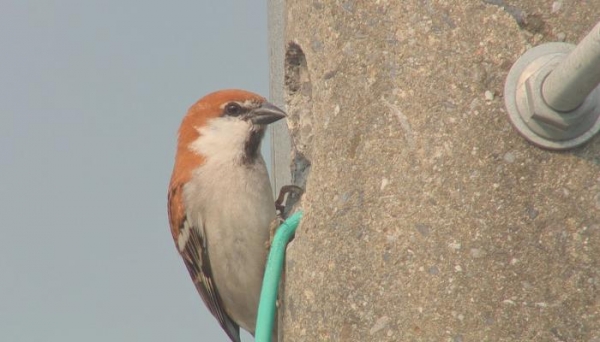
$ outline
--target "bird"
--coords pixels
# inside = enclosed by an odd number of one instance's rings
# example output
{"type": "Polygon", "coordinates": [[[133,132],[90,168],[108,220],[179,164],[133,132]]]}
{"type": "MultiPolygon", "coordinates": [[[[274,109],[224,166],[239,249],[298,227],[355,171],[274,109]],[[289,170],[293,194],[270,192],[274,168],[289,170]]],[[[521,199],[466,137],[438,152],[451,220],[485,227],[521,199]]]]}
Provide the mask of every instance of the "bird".
{"type": "Polygon", "coordinates": [[[267,125],[286,117],[286,113],[258,94],[238,89],[227,89],[211,93],[203,97],[190,107],[179,128],[174,166],[168,190],[168,214],[171,233],[177,249],[203,301],[232,342],[240,342],[240,327],[254,335],[259,298],[267,255],[271,224],[277,220],[274,200],[265,162],[260,152],[260,147],[267,125]]]}

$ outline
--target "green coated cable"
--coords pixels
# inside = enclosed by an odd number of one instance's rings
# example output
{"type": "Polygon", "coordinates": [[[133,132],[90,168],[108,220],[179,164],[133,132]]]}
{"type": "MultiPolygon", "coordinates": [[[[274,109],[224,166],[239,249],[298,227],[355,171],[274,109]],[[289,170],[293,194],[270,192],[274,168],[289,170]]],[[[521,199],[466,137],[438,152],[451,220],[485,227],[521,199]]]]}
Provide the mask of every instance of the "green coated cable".
{"type": "Polygon", "coordinates": [[[302,212],[298,211],[288,218],[277,230],[270,248],[263,280],[258,310],[255,334],[255,342],[270,342],[273,329],[276,310],[276,302],[279,282],[281,277],[286,246],[294,233],[302,217],[302,212]]]}

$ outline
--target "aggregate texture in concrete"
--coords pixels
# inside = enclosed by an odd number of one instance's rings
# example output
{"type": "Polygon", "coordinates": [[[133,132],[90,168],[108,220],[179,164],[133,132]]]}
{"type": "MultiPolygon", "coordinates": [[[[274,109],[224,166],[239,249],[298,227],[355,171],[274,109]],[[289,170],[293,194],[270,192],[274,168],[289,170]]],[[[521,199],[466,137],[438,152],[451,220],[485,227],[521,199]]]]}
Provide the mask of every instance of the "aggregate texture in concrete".
{"type": "Polygon", "coordinates": [[[502,96],[504,80],[511,66],[527,48],[549,41],[578,42],[600,18],[600,0],[576,1],[443,0],[371,1],[345,0],[287,0],[285,86],[288,120],[297,162],[295,182],[307,185],[301,204],[305,217],[288,249],[284,292],[280,307],[282,341],[600,341],[600,136],[576,150],[560,153],[543,150],[529,144],[514,131],[507,119],[502,96]]]}

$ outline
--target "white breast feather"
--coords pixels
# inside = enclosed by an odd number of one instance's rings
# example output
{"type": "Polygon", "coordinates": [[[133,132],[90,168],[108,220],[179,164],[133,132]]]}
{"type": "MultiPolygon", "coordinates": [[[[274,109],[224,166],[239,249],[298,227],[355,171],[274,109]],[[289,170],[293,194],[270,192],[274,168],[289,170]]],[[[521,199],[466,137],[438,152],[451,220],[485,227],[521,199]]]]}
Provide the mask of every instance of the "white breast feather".
{"type": "Polygon", "coordinates": [[[223,298],[226,311],[235,311],[239,317],[231,317],[247,330],[253,331],[267,249],[264,246],[269,236],[269,225],[275,217],[274,201],[264,159],[259,155],[255,162],[246,165],[240,162],[244,152],[244,144],[251,128],[250,123],[234,118],[218,118],[210,121],[206,127],[199,129],[201,136],[190,145],[192,150],[205,156],[205,163],[195,171],[192,179],[184,188],[184,199],[186,203],[187,214],[196,227],[204,227],[207,239],[207,245],[216,285],[223,298]],[[235,310],[227,309],[235,306],[235,310]]]}

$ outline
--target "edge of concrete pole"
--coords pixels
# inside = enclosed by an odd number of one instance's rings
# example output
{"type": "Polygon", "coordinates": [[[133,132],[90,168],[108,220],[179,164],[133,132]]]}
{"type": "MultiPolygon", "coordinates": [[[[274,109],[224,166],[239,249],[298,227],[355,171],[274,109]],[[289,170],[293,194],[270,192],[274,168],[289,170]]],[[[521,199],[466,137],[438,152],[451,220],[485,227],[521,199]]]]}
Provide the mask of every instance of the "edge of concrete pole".
{"type": "MultiPolygon", "coordinates": [[[[283,109],[287,110],[285,104],[284,84],[285,46],[285,31],[286,23],[285,18],[286,0],[267,0],[268,12],[268,35],[270,72],[269,77],[269,95],[271,102],[283,109]]],[[[284,119],[270,126],[269,130],[271,147],[271,180],[274,196],[276,198],[280,187],[287,184],[291,184],[291,172],[290,168],[291,162],[291,140],[287,124],[284,119]]],[[[277,321],[277,330],[278,341],[283,341],[283,332],[281,328],[283,327],[283,306],[280,306],[276,319],[277,321]]],[[[280,297],[283,292],[283,281],[279,286],[280,297]]]]}
{"type": "MultiPolygon", "coordinates": [[[[270,75],[269,95],[271,102],[285,110],[284,85],[285,34],[285,16],[286,0],[268,0],[268,29],[269,41],[270,75]]],[[[290,136],[286,122],[283,120],[274,124],[270,130],[271,142],[271,179],[274,195],[277,196],[280,186],[291,183],[290,161],[291,143],[290,136]]]]}

